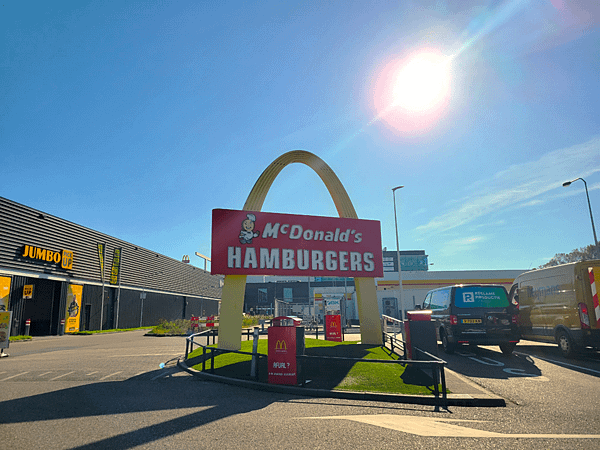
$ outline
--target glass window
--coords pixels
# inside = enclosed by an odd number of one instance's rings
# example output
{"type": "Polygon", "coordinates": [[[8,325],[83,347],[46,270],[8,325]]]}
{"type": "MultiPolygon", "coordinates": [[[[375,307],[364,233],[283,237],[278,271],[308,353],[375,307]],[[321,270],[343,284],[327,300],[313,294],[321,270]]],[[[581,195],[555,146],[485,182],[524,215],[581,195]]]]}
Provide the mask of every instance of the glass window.
{"type": "Polygon", "coordinates": [[[285,288],[283,289],[284,301],[287,302],[292,302],[293,300],[293,289],[291,288],[285,288]]]}
{"type": "Polygon", "coordinates": [[[267,289],[265,288],[258,288],[258,303],[267,303],[267,289]]]}
{"type": "Polygon", "coordinates": [[[428,309],[430,305],[431,298],[431,294],[428,294],[425,299],[423,303],[423,309],[428,309]]]}
{"type": "Polygon", "coordinates": [[[431,310],[442,309],[447,309],[449,305],[450,301],[450,289],[443,289],[432,292],[431,301],[431,310]]]}
{"type": "Polygon", "coordinates": [[[486,287],[465,287],[456,289],[455,298],[455,306],[461,308],[475,308],[479,307],[490,308],[499,308],[508,307],[509,302],[506,291],[503,287],[498,286],[486,287]]]}

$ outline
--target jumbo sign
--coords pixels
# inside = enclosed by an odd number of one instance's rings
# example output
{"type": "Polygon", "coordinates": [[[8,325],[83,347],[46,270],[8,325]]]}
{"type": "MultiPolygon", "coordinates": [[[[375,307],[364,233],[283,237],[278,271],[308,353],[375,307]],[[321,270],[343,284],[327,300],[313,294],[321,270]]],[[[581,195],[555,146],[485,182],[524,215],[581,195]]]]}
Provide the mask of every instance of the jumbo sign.
{"type": "Polygon", "coordinates": [[[73,263],[73,252],[69,250],[62,250],[61,252],[44,249],[28,245],[24,245],[22,257],[59,264],[60,263],[63,269],[71,270],[73,263]]]}
{"type": "Polygon", "coordinates": [[[229,275],[286,275],[358,277],[382,277],[383,273],[380,225],[379,221],[267,213],[255,211],[244,211],[216,209],[213,211],[212,230],[212,260],[211,273],[229,275]]]}

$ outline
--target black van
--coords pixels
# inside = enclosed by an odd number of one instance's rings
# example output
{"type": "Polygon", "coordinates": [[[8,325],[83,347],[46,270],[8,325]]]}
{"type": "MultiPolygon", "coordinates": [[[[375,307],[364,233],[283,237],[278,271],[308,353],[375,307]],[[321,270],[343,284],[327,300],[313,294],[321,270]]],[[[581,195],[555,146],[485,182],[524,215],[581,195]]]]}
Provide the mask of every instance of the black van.
{"type": "Polygon", "coordinates": [[[519,341],[518,322],[518,307],[509,302],[506,289],[500,285],[455,285],[429,291],[423,303],[423,309],[427,309],[432,311],[431,319],[435,324],[437,338],[442,342],[443,348],[446,353],[453,353],[457,344],[488,345],[498,345],[504,354],[510,355],[519,341]]]}

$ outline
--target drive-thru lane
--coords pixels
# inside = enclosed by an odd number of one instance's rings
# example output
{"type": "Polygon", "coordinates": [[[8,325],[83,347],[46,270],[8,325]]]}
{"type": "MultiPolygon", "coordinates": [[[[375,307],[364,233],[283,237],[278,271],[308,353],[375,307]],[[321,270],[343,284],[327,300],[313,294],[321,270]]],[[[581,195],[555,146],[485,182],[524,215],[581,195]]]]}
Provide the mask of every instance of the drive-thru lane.
{"type": "Polygon", "coordinates": [[[598,353],[589,351],[580,355],[573,359],[567,359],[561,356],[555,345],[544,345],[526,341],[519,344],[512,355],[508,356],[501,353],[497,347],[459,347],[453,355],[439,353],[448,363],[448,368],[469,379],[488,390],[516,404],[542,405],[551,402],[555,408],[566,411],[570,408],[574,408],[594,402],[598,404],[600,397],[597,387],[600,383],[600,357],[598,353]]]}

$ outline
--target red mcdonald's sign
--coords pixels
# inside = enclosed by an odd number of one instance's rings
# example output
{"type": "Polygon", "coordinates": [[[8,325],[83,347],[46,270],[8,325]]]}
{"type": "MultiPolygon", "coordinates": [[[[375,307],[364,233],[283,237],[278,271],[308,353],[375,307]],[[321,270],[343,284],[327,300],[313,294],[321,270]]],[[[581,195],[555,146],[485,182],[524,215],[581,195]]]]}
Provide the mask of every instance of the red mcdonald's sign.
{"type": "Polygon", "coordinates": [[[296,215],[233,210],[213,209],[211,270],[211,274],[238,275],[286,275],[364,277],[383,277],[383,268],[380,221],[296,215]]]}

